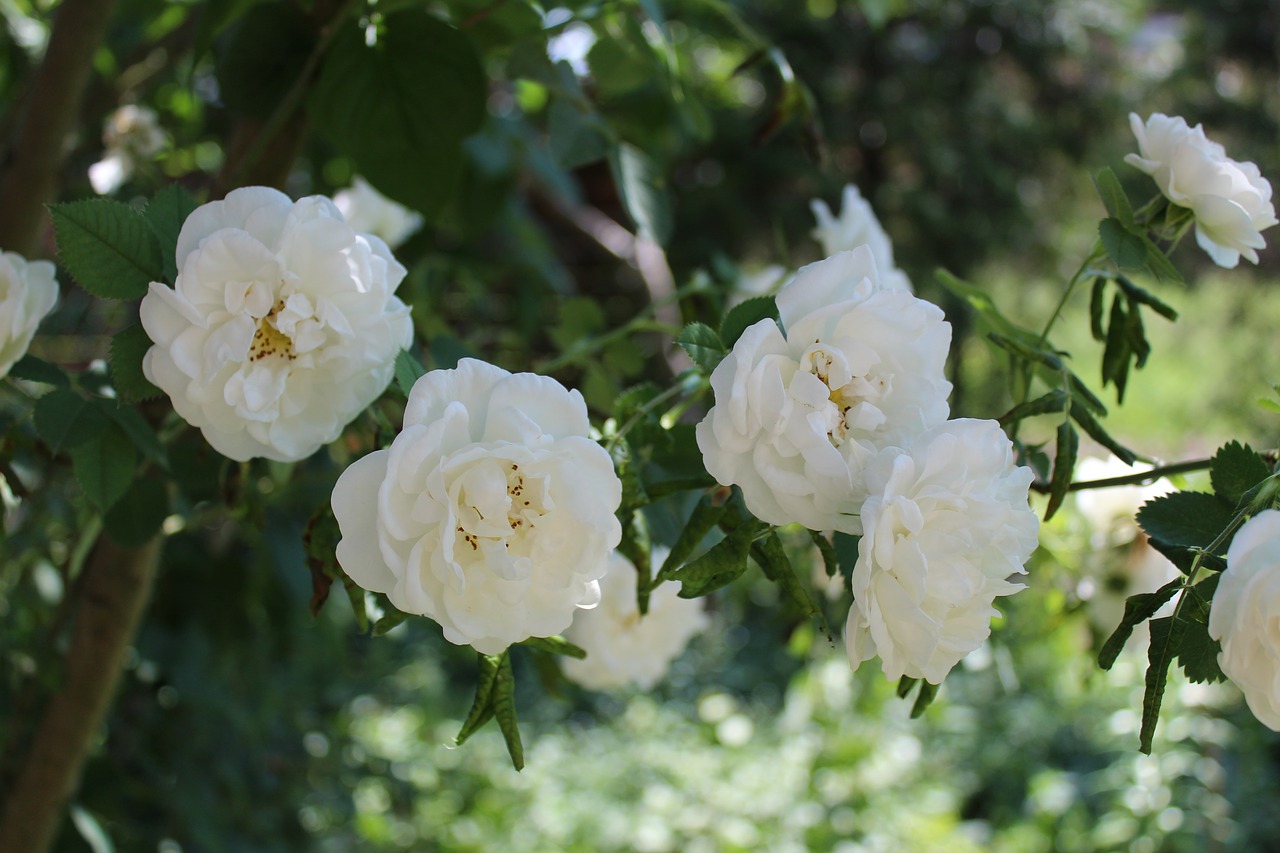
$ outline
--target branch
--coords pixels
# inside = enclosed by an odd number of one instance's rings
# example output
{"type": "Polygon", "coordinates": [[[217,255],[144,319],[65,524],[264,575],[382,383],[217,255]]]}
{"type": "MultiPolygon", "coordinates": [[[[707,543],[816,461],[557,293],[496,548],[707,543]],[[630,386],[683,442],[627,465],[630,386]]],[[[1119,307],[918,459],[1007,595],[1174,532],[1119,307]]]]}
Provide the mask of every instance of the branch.
{"type": "Polygon", "coordinates": [[[82,575],[80,602],[73,629],[64,682],[50,699],[32,738],[26,757],[0,819],[0,850],[42,853],[51,847],[62,824],[66,808],[76,790],[90,746],[100,727],[116,689],[127,649],[136,632],[155,576],[160,552],[160,537],[140,549],[122,549],[103,536],[99,540],[82,575]]]}
{"type": "Polygon", "coordinates": [[[24,112],[18,123],[16,137],[6,150],[0,180],[0,247],[26,255],[34,253],[46,218],[44,205],[54,197],[58,173],[75,126],[79,103],[91,75],[93,58],[106,33],[116,0],[66,0],[59,6],[46,53],[22,100],[24,112]]]}

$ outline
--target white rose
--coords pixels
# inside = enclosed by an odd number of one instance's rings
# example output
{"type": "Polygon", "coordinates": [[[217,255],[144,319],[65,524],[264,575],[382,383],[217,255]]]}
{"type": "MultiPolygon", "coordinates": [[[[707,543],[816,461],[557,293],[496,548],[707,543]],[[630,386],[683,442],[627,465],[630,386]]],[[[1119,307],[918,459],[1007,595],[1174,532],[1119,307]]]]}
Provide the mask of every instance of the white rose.
{"type": "Polygon", "coordinates": [[[1191,209],[1196,219],[1196,241],[1217,265],[1227,268],[1236,267],[1242,255],[1254,264],[1258,262],[1257,250],[1266,247],[1260,232],[1277,223],[1270,185],[1253,162],[1238,162],[1228,158],[1222,145],[1207,139],[1201,125],[1190,128],[1184,119],[1155,113],[1144,124],[1137,114],[1130,114],[1130,123],[1141,153],[1126,155],[1125,161],[1153,177],[1161,192],[1174,204],[1191,209]]]}
{"type": "Polygon", "coordinates": [[[602,599],[598,608],[577,612],[564,637],[587,651],[588,655],[584,660],[566,658],[562,664],[565,675],[586,688],[600,690],[634,684],[645,690],[652,689],[665,675],[671,662],[682,652],[690,639],[708,627],[709,620],[705,612],[705,599],[681,599],[676,584],[664,584],[651,591],[647,615],[640,615],[637,603],[637,570],[631,562],[616,551],[610,557],[606,574],[600,581],[602,599]]]}
{"type": "Polygon", "coordinates": [[[844,187],[840,214],[837,218],[824,200],[814,199],[809,203],[817,224],[811,235],[822,245],[825,254],[829,256],[865,245],[871,250],[884,285],[891,288],[913,290],[909,278],[895,265],[891,241],[868,202],[861,195],[856,185],[849,184],[844,187]]]}
{"type": "Polygon", "coordinates": [[[710,377],[716,403],[695,430],[708,472],[724,485],[740,485],[749,510],[769,524],[799,523],[811,529],[861,533],[858,511],[867,494],[862,469],[883,447],[904,444],[928,428],[947,420],[950,384],[943,375],[952,331],[939,308],[903,290],[882,288],[870,250],[863,247],[802,268],[777,296],[781,325],[766,319],[748,328],[710,377]]]}
{"type": "Polygon", "coordinates": [[[105,124],[103,138],[105,147],[103,159],[89,167],[90,182],[96,192],[104,195],[113,193],[131,177],[138,161],[153,158],[166,146],[167,138],[160,126],[157,114],[149,107],[129,104],[121,107],[110,115],[105,124]]]}
{"type": "Polygon", "coordinates": [[[780,265],[773,264],[750,271],[743,270],[732,286],[727,301],[726,307],[731,308],[749,299],[774,294],[787,278],[788,270],[780,265]]]}
{"type": "Polygon", "coordinates": [[[1280,731],[1280,619],[1276,619],[1280,611],[1280,510],[1266,510],[1252,517],[1237,532],[1228,550],[1226,570],[1222,572],[1211,607],[1208,628],[1209,635],[1222,643],[1218,661],[1222,670],[1243,692],[1250,709],[1261,722],[1273,730],[1280,731]]]}
{"type": "Polygon", "coordinates": [[[6,376],[12,367],[26,352],[41,320],[51,312],[58,297],[58,285],[55,278],[55,265],[47,261],[28,261],[18,253],[4,252],[0,257],[0,378],[6,376]]]}
{"type": "Polygon", "coordinates": [[[852,577],[853,605],[846,625],[846,645],[852,668],[878,654],[887,678],[915,677],[939,684],[954,665],[989,637],[994,598],[1024,588],[1006,579],[1025,571],[1024,564],[1037,545],[1038,519],[1028,506],[1028,488],[1034,476],[1028,467],[1015,467],[1012,444],[994,421],[957,419],[935,428],[916,439],[908,449],[893,448],[883,453],[867,471],[872,493],[863,508],[864,533],[852,577]]]}
{"type": "Polygon", "coordinates": [[[383,195],[362,178],[357,176],[351,188],[340,191],[335,195],[333,201],[354,230],[378,236],[393,248],[398,247],[423,225],[422,215],[407,208],[383,195]]]}
{"type": "Polygon", "coordinates": [[[406,273],[380,238],[354,232],[329,200],[314,196],[294,202],[274,189],[256,187],[234,190],[225,199],[198,207],[184,222],[177,244],[178,275],[175,288],[153,282],[141,303],[141,322],[153,343],[142,362],[145,376],[170,396],[175,410],[221,453],[238,461],[260,456],[281,461],[299,461],[338,437],[344,426],[381,394],[392,378],[395,356],[412,342],[412,325],[407,308],[393,293],[406,273]]]}
{"type": "Polygon", "coordinates": [[[555,635],[569,627],[576,609],[594,607],[600,600],[599,578],[605,573],[610,552],[620,540],[621,528],[614,514],[621,501],[621,485],[607,452],[588,436],[587,410],[581,395],[544,376],[510,373],[483,362],[464,358],[456,369],[432,371],[418,380],[409,397],[402,430],[389,449],[373,452],[347,468],[336,484],[331,501],[342,533],[336,557],[346,573],[365,589],[386,593],[396,608],[435,619],[449,641],[492,655],[523,639],[555,635]]]}

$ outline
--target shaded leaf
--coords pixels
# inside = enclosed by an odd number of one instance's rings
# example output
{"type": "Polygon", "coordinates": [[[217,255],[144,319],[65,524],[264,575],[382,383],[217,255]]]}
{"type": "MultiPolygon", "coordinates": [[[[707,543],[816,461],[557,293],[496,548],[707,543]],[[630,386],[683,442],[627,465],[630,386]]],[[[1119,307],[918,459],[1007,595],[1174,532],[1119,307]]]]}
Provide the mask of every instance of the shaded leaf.
{"type": "Polygon", "coordinates": [[[568,641],[560,635],[554,635],[546,638],[532,637],[524,640],[519,644],[535,649],[557,655],[565,656],[576,659],[583,659],[587,658],[587,652],[580,647],[568,641]]]}
{"type": "Polygon", "coordinates": [[[1066,411],[1069,398],[1063,390],[1055,388],[1040,397],[1023,403],[1015,407],[1000,417],[999,422],[1002,428],[1030,417],[1053,413],[1060,413],[1066,411]]]}
{"type": "Polygon", "coordinates": [[[704,495],[691,513],[659,571],[657,578],[660,582],[670,579],[679,568],[688,560],[710,531],[714,529],[726,512],[726,508],[724,504],[716,505],[712,495],[704,495]]]}
{"type": "Polygon", "coordinates": [[[1211,463],[1211,482],[1216,496],[1232,506],[1239,506],[1244,494],[1272,475],[1270,468],[1262,456],[1247,445],[1242,445],[1237,441],[1233,441],[1218,449],[1211,463]]]}
{"type": "Polygon", "coordinates": [[[161,396],[164,392],[147,379],[142,367],[143,358],[153,344],[141,324],[136,324],[119,332],[112,337],[110,356],[110,367],[113,385],[119,399],[125,402],[137,402],[161,396]]]}
{"type": "Polygon", "coordinates": [[[22,356],[10,369],[8,374],[11,378],[46,384],[61,388],[66,388],[70,386],[70,381],[66,374],[57,366],[36,357],[28,353],[22,356]]]}
{"type": "Polygon", "coordinates": [[[166,280],[171,283],[175,282],[178,271],[176,256],[176,246],[181,228],[186,219],[198,206],[198,202],[180,185],[175,183],[168,186],[157,193],[152,199],[144,211],[144,216],[148,225],[156,237],[166,280]]]}
{"type": "Polygon", "coordinates": [[[1057,427],[1057,440],[1048,502],[1045,512],[1046,521],[1054,515],[1061,505],[1068,491],[1078,455],[1079,443],[1078,435],[1069,420],[1065,420],[1057,427]]]}
{"type": "Polygon", "coordinates": [[[705,595],[734,581],[745,572],[753,538],[764,525],[754,519],[748,519],[705,553],[673,573],[672,577],[683,585],[678,595],[683,598],[695,598],[705,595]]]}
{"type": "Polygon", "coordinates": [[[1140,733],[1140,750],[1145,754],[1150,754],[1155,729],[1157,724],[1169,667],[1181,648],[1187,625],[1186,621],[1169,617],[1150,620],[1150,641],[1144,691],[1142,721],[1140,733]]]}
{"type": "Polygon", "coordinates": [[[518,771],[522,770],[524,763],[523,749],[518,727],[514,698],[515,681],[508,652],[501,656],[492,696],[492,706],[514,767],[518,771]]]}
{"type": "Polygon", "coordinates": [[[402,350],[397,354],[394,366],[395,385],[402,394],[407,398],[417,380],[426,373],[426,369],[410,350],[402,350]]]}
{"type": "Polygon", "coordinates": [[[921,716],[927,708],[935,700],[940,685],[936,685],[922,679],[920,685],[920,689],[914,702],[910,714],[911,719],[915,719],[921,716]]]}
{"type": "Polygon", "coordinates": [[[1120,623],[1099,651],[1098,662],[1101,669],[1110,670],[1137,625],[1149,619],[1182,588],[1183,580],[1178,578],[1167,583],[1155,592],[1135,594],[1126,599],[1124,613],[1120,623]]]}
{"type": "Polygon", "coordinates": [[[615,184],[624,207],[641,235],[660,245],[665,244],[670,235],[672,224],[671,206],[666,187],[666,178],[654,161],[641,150],[627,143],[621,143],[610,158],[615,184]]]}
{"type": "Polygon", "coordinates": [[[762,320],[768,319],[777,320],[779,315],[774,296],[761,296],[748,299],[730,309],[722,321],[719,330],[719,338],[725,350],[731,350],[743,332],[749,327],[762,320]]]}
{"type": "Polygon", "coordinates": [[[1147,249],[1142,237],[1132,233],[1117,218],[1106,218],[1099,223],[1099,234],[1104,247],[1111,258],[1121,269],[1143,269],[1147,262],[1147,249]]]}
{"type": "Polygon", "coordinates": [[[143,216],[126,204],[108,199],[90,199],[54,205],[49,208],[55,227],[60,258],[82,288],[96,296],[114,299],[132,299],[141,297],[147,292],[149,283],[164,278],[164,267],[156,238],[143,216]]]}
{"type": "Polygon", "coordinates": [[[59,388],[45,395],[36,402],[34,409],[34,421],[37,433],[43,442],[55,453],[75,449],[97,438],[109,426],[110,421],[97,402],[68,389],[59,388]]]}
{"type": "Polygon", "coordinates": [[[168,497],[163,484],[153,479],[139,479],[133,481],[126,492],[113,505],[104,517],[104,527],[113,540],[121,546],[135,548],[143,546],[158,533],[164,520],[169,513],[168,497]]]}
{"type": "Polygon", "coordinates": [[[1070,410],[1071,417],[1092,439],[1108,449],[1116,456],[1127,464],[1132,465],[1137,459],[1136,454],[1110,436],[1088,409],[1073,398],[1070,410]]]}
{"type": "Polygon", "coordinates": [[[128,489],[137,466],[137,452],[132,441],[118,425],[110,424],[95,439],[80,446],[72,452],[73,468],[78,483],[85,495],[99,511],[104,511],[111,507],[128,489]]]}
{"type": "Polygon", "coordinates": [[[478,672],[475,697],[470,711],[455,739],[456,744],[461,745],[493,716],[493,695],[499,669],[507,653],[497,656],[489,656],[477,653],[478,672]]]}
{"type": "Polygon", "coordinates": [[[1104,277],[1099,276],[1094,279],[1091,292],[1090,305],[1090,325],[1092,337],[1097,341],[1105,341],[1106,335],[1102,320],[1104,311],[1106,286],[1108,280],[1104,277]]]}
{"type": "Polygon", "coordinates": [[[1111,168],[1107,167],[1096,174],[1093,179],[1098,192],[1110,217],[1118,221],[1122,227],[1129,229],[1134,227],[1134,217],[1131,205],[1119,182],[1111,168]]]}
{"type": "MultiPolygon", "coordinates": [[[[1149,500],[1138,512],[1137,521],[1147,535],[1172,545],[1206,549],[1230,524],[1234,514],[1231,507],[1211,494],[1198,492],[1177,492],[1149,500]]],[[[1220,553],[1226,553],[1224,544],[1220,553]]]]}

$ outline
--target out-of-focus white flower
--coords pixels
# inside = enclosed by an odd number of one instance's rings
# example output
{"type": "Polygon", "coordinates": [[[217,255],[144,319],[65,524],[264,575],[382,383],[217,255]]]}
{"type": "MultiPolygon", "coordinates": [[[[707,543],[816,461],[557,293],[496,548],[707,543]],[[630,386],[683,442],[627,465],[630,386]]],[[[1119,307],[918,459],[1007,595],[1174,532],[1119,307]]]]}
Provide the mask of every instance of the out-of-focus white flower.
{"type": "Polygon", "coordinates": [[[5,252],[0,255],[0,378],[6,376],[12,367],[26,352],[41,320],[51,312],[57,300],[58,292],[54,264],[47,261],[29,261],[17,253],[5,252]]]}
{"type": "MultiPolygon", "coordinates": [[[[1137,534],[1136,515],[1144,503],[1173,491],[1175,487],[1166,479],[1162,477],[1147,485],[1130,485],[1081,490],[1074,493],[1077,508],[1096,534],[1096,544],[1100,547],[1110,542],[1131,542],[1137,534]]],[[[1103,480],[1138,474],[1151,469],[1141,462],[1131,466],[1113,455],[1106,458],[1087,457],[1080,460],[1076,467],[1073,478],[1077,482],[1103,480]]]]}
{"type": "Polygon", "coordinates": [[[856,186],[848,184],[843,189],[840,216],[835,216],[824,200],[814,199],[809,203],[817,223],[812,235],[822,246],[827,257],[865,245],[870,249],[884,286],[912,291],[910,279],[895,265],[892,244],[867,200],[863,198],[856,186]]]}
{"type": "Polygon", "coordinates": [[[138,161],[152,158],[165,148],[167,138],[159,123],[157,114],[149,107],[130,104],[121,107],[111,114],[105,124],[103,138],[105,148],[103,159],[89,167],[89,178],[95,192],[104,195],[114,193],[132,176],[138,161]]]}
{"type": "Polygon", "coordinates": [[[731,308],[751,298],[775,294],[785,280],[789,271],[781,265],[772,264],[749,272],[744,271],[733,285],[727,301],[727,307],[731,308]]]}
{"type": "Polygon", "coordinates": [[[421,227],[424,221],[422,215],[384,196],[362,178],[356,176],[351,187],[338,192],[334,197],[334,203],[354,230],[379,237],[393,249],[399,246],[421,227]]]}
{"type": "Polygon", "coordinates": [[[917,437],[908,449],[892,448],[881,454],[867,470],[871,494],[861,511],[865,528],[852,578],[854,603],[848,617],[845,640],[852,667],[878,654],[887,678],[913,677],[939,684],[955,664],[989,637],[994,598],[1024,588],[1006,579],[1025,572],[1024,564],[1037,546],[1038,519],[1028,506],[1028,490],[1034,476],[1029,468],[1015,466],[1011,442],[994,421],[954,419],[917,437]]]}
{"type": "Polygon", "coordinates": [[[1277,224],[1271,186],[1253,162],[1238,162],[1228,158],[1222,145],[1207,139],[1200,124],[1189,128],[1184,118],[1155,113],[1144,123],[1137,114],[1130,114],[1130,123],[1141,153],[1126,155],[1125,161],[1153,177],[1161,192],[1174,204],[1191,209],[1196,219],[1196,241],[1217,265],[1227,268],[1237,267],[1241,256],[1256,264],[1258,260],[1257,251],[1266,245],[1260,231],[1277,224]]]}
{"type": "Polygon", "coordinates": [[[389,449],[372,452],[346,469],[335,487],[331,502],[342,533],[336,557],[346,573],[364,588],[387,594],[396,608],[436,620],[449,641],[492,655],[526,638],[551,636],[568,629],[576,609],[596,607],[601,597],[599,582],[622,532],[614,514],[621,500],[621,485],[607,452],[588,436],[588,415],[581,395],[544,376],[510,373],[480,361],[464,358],[454,370],[434,370],[419,379],[410,393],[402,430],[389,449]]]}
{"type": "Polygon", "coordinates": [[[1236,534],[1228,550],[1227,567],[1222,573],[1211,606],[1207,633],[1223,645],[1218,658],[1221,669],[1243,692],[1250,709],[1259,720],[1273,730],[1280,731],[1280,572],[1280,510],[1266,510],[1250,518],[1236,534]]]}
{"type": "Polygon", "coordinates": [[[569,24],[558,34],[547,40],[547,56],[555,63],[567,61],[577,76],[586,76],[589,72],[587,57],[597,38],[595,32],[589,25],[576,21],[569,24]]]}
{"type": "Polygon", "coordinates": [[[640,615],[637,603],[637,570],[631,562],[615,551],[609,559],[607,573],[600,579],[601,601],[597,608],[577,612],[564,637],[587,651],[586,659],[565,658],[562,667],[566,676],[588,689],[619,688],[632,683],[645,690],[653,688],[665,675],[671,663],[684,649],[691,638],[705,630],[710,623],[705,611],[705,599],[681,599],[676,585],[667,583],[651,591],[647,615],[640,615]]]}
{"type": "Polygon", "coordinates": [[[139,309],[143,327],[154,343],[142,361],[146,377],[170,396],[175,410],[221,453],[238,461],[260,456],[281,461],[298,461],[339,436],[344,426],[381,394],[392,378],[395,356],[413,341],[409,310],[393,293],[406,273],[380,238],[355,232],[329,200],[319,196],[293,201],[275,189],[252,187],[232,191],[225,199],[200,206],[185,220],[176,245],[178,272],[175,288],[153,282],[139,309]]]}
{"type": "Polygon", "coordinates": [[[740,485],[749,510],[771,524],[799,523],[811,529],[861,533],[858,512],[867,493],[862,469],[883,447],[905,444],[923,431],[946,420],[951,386],[943,372],[952,332],[940,309],[906,291],[881,287],[871,250],[863,247],[802,268],[777,296],[781,325],[765,319],[748,328],[710,377],[716,403],[695,431],[707,470],[723,485],[740,485]]]}

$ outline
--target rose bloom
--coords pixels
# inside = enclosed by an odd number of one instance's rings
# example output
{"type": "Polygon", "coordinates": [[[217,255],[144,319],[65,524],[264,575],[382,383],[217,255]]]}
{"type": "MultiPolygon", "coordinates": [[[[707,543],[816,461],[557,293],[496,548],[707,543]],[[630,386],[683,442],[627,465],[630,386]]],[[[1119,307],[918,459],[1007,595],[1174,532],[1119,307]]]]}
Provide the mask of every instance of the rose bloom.
{"type": "Polygon", "coordinates": [[[329,200],[316,196],[293,202],[277,190],[251,186],[194,210],[182,226],[177,244],[178,274],[175,287],[153,282],[141,303],[141,323],[154,344],[143,358],[144,375],[171,397],[174,409],[222,454],[240,461],[259,456],[280,461],[299,461],[338,437],[344,427],[383,392],[391,379],[396,355],[413,341],[409,310],[393,293],[406,273],[380,238],[355,232],[329,200]]]}
{"type": "Polygon", "coordinates": [[[1038,544],[1038,519],[1028,506],[1028,490],[1034,476],[1029,468],[1015,466],[1011,442],[994,421],[957,418],[919,436],[908,449],[890,448],[867,469],[871,494],[863,508],[864,533],[852,577],[853,604],[846,626],[846,645],[852,668],[878,654],[887,678],[913,677],[939,684],[955,664],[982,644],[990,632],[990,619],[1000,613],[992,607],[994,597],[1012,594],[1024,587],[1006,579],[1025,570],[1023,566],[1038,544]]]}
{"type": "Polygon", "coordinates": [[[814,199],[809,203],[817,224],[811,235],[822,245],[825,254],[829,256],[865,245],[871,250],[884,286],[912,291],[911,282],[904,272],[896,268],[891,241],[868,202],[852,183],[843,188],[840,216],[836,217],[824,200],[814,199]]]}
{"type": "Polygon", "coordinates": [[[5,252],[0,255],[0,379],[7,375],[12,367],[26,352],[41,320],[51,312],[57,300],[58,290],[54,264],[47,261],[29,261],[17,253],[5,252]]]}
{"type": "Polygon", "coordinates": [[[91,185],[98,194],[109,195],[119,189],[132,175],[139,161],[153,158],[164,149],[167,139],[154,110],[142,105],[127,104],[114,111],[106,121],[103,134],[104,158],[90,166],[88,171],[91,185]]]}
{"type": "Polygon", "coordinates": [[[883,447],[904,444],[928,428],[947,420],[950,385],[943,372],[952,333],[939,308],[905,291],[882,286],[871,251],[862,247],[802,268],[777,296],[781,325],[765,319],[748,328],[710,377],[716,403],[697,427],[696,436],[708,472],[723,485],[740,485],[748,508],[756,517],[773,524],[799,523],[811,529],[861,533],[858,511],[867,492],[862,469],[883,447]]]}
{"type": "Polygon", "coordinates": [[[1262,177],[1257,166],[1251,162],[1237,162],[1227,157],[1223,146],[1206,138],[1201,125],[1190,128],[1184,119],[1155,113],[1144,122],[1135,114],[1130,114],[1130,123],[1141,153],[1126,155],[1125,161],[1153,177],[1161,192],[1174,204],[1191,209],[1196,219],[1196,241],[1216,264],[1225,268],[1237,267],[1241,256],[1256,264],[1258,260],[1257,250],[1266,247],[1261,231],[1277,224],[1270,183],[1262,177]]]}
{"type": "Polygon", "coordinates": [[[384,593],[403,612],[425,615],[440,624],[448,641],[494,655],[525,638],[557,635],[570,625],[576,609],[595,607],[601,596],[599,582],[622,532],[615,514],[621,499],[621,485],[607,452],[590,437],[584,398],[548,377],[511,373],[478,360],[462,359],[456,369],[432,371],[419,379],[410,393],[402,431],[388,449],[372,452],[349,467],[339,478],[331,500],[342,534],[336,556],[344,571],[363,588],[384,593]]]}
{"type": "Polygon", "coordinates": [[[676,584],[664,583],[651,591],[648,612],[641,616],[637,602],[637,569],[628,559],[615,551],[609,559],[608,570],[600,582],[602,598],[598,608],[578,612],[564,637],[588,652],[586,659],[565,658],[562,665],[566,677],[589,689],[620,688],[632,683],[645,690],[652,689],[665,675],[671,662],[680,655],[691,638],[705,630],[710,623],[705,611],[705,599],[681,599],[676,584]]]}
{"type": "Polygon", "coordinates": [[[1211,606],[1208,628],[1209,635],[1222,643],[1218,661],[1222,670],[1243,692],[1250,709],[1261,722],[1273,730],[1280,731],[1280,617],[1280,517],[1280,510],[1266,510],[1250,518],[1235,535],[1228,550],[1226,570],[1222,572],[1211,606]]]}
{"type": "Polygon", "coordinates": [[[392,248],[398,247],[422,226],[424,220],[421,215],[384,196],[362,178],[357,176],[354,180],[352,187],[338,192],[332,199],[354,230],[379,236],[392,248]]]}

